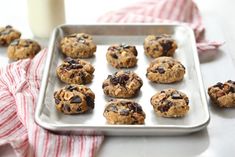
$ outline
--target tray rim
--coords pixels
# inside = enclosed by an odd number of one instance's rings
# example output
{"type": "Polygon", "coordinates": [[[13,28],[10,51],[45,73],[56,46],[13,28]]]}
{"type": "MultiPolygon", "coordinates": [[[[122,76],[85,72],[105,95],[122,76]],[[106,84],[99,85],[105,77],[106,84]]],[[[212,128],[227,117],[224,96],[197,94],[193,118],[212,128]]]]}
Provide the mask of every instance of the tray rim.
{"type": "MultiPolygon", "coordinates": [[[[107,132],[101,129],[114,129],[121,130],[126,128],[130,129],[134,129],[143,130],[147,128],[150,132],[158,129],[168,130],[168,132],[173,133],[173,135],[181,134],[183,131],[183,134],[191,133],[200,130],[204,128],[209,124],[210,120],[210,116],[209,109],[207,101],[206,93],[204,90],[203,79],[201,74],[199,58],[197,53],[195,37],[192,29],[188,26],[184,24],[177,24],[161,23],[157,24],[149,23],[124,23],[126,24],[120,23],[100,23],[98,24],[65,24],[57,26],[53,31],[51,37],[49,41],[48,47],[47,60],[46,58],[44,69],[48,69],[51,65],[51,60],[54,49],[54,40],[55,42],[57,32],[60,31],[61,28],[66,27],[89,26],[93,27],[97,26],[101,27],[110,26],[137,26],[141,27],[148,26],[152,26],[183,27],[189,31],[192,43],[193,55],[195,63],[195,68],[198,76],[198,80],[200,91],[200,95],[202,99],[203,107],[206,114],[205,120],[200,123],[192,125],[184,126],[186,125],[176,125],[178,126],[172,125],[157,126],[135,125],[115,125],[97,126],[91,125],[77,124],[72,126],[68,124],[65,124],[58,126],[58,124],[47,123],[40,118],[42,111],[42,107],[40,107],[44,101],[44,97],[46,93],[47,81],[50,74],[45,70],[42,75],[41,86],[40,90],[34,118],[35,122],[40,126],[51,131],[59,132],[64,131],[68,131],[75,130],[73,131],[90,129],[101,130],[102,132],[107,132]],[[177,132],[174,130],[178,130],[177,132]]],[[[143,134],[138,134],[137,132],[138,137],[139,135],[143,136],[143,134]]],[[[154,133],[150,135],[159,135],[154,133]]],[[[115,133],[111,135],[116,135],[115,133]]]]}

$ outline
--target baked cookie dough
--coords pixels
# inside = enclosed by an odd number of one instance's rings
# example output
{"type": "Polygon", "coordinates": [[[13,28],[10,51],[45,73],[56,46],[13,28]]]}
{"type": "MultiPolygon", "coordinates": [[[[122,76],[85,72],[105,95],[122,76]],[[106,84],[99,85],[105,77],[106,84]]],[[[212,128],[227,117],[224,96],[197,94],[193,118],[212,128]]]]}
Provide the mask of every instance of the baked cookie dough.
{"type": "Polygon", "coordinates": [[[74,58],[88,58],[93,56],[96,50],[96,45],[93,41],[92,37],[89,35],[84,33],[80,33],[76,34],[76,33],[64,37],[61,41],[61,49],[64,54],[69,57],[74,58]]]}
{"type": "Polygon", "coordinates": [[[117,100],[112,100],[109,102],[108,103],[105,109],[103,114],[109,124],[144,124],[145,116],[145,114],[141,106],[137,103],[133,101],[129,100],[119,99],[115,99],[117,100]]]}
{"type": "Polygon", "coordinates": [[[90,63],[80,59],[73,59],[69,57],[65,59],[62,64],[58,66],[56,70],[57,74],[57,75],[60,79],[62,81],[69,84],[86,84],[91,82],[93,78],[93,73],[95,70],[93,66],[90,63]]]}
{"type": "Polygon", "coordinates": [[[155,112],[157,113],[157,115],[164,117],[180,117],[185,116],[185,115],[189,110],[189,100],[187,96],[182,92],[178,91],[174,89],[168,89],[161,91],[156,93],[156,94],[151,97],[151,100],[150,100],[155,112]]]}
{"type": "Polygon", "coordinates": [[[107,62],[111,65],[116,68],[130,68],[136,66],[137,62],[137,58],[136,58],[138,54],[136,49],[135,46],[128,45],[124,44],[114,44],[109,47],[107,52],[106,55],[107,62]]]}
{"type": "Polygon", "coordinates": [[[13,28],[13,27],[9,25],[5,27],[0,27],[0,45],[5,46],[9,45],[13,40],[18,39],[21,37],[21,33],[18,31],[14,29],[13,28]]]}
{"type": "Polygon", "coordinates": [[[152,58],[156,58],[162,56],[173,56],[177,48],[177,44],[175,40],[169,35],[165,34],[161,34],[163,35],[156,35],[158,36],[152,35],[150,35],[145,38],[144,43],[144,51],[146,55],[152,57],[152,58]]]}
{"type": "Polygon", "coordinates": [[[16,60],[28,58],[33,58],[41,49],[40,45],[35,41],[30,39],[16,39],[9,45],[7,50],[8,58],[12,60],[16,60]]]}
{"type": "Polygon", "coordinates": [[[185,67],[178,61],[177,60],[170,57],[160,57],[158,58],[157,58],[151,62],[149,68],[148,66],[146,75],[148,79],[154,82],[159,83],[173,83],[179,81],[180,81],[183,79],[185,72],[185,67]]]}
{"type": "Polygon", "coordinates": [[[142,79],[141,79],[136,73],[128,71],[129,72],[119,71],[112,75],[109,75],[108,77],[103,83],[102,87],[105,94],[112,97],[121,98],[129,98],[134,96],[139,92],[141,87],[142,87],[143,83],[142,79]]]}
{"type": "Polygon", "coordinates": [[[208,88],[208,94],[210,97],[213,103],[221,107],[225,107],[229,108],[230,107],[235,107],[235,81],[228,80],[227,82],[223,83],[219,82],[215,85],[208,88]]]}
{"type": "Polygon", "coordinates": [[[94,107],[94,102],[95,96],[91,89],[83,85],[82,85],[70,84],[72,85],[68,85],[54,92],[54,94],[55,106],[57,110],[65,114],[77,114],[86,112],[92,110],[94,107]]]}

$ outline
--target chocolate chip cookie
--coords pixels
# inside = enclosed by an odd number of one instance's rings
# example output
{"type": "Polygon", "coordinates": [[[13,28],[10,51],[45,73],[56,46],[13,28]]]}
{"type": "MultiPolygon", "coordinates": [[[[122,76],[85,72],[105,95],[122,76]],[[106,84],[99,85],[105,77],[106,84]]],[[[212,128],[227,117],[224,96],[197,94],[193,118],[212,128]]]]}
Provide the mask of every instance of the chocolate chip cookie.
{"type": "Polygon", "coordinates": [[[135,46],[128,45],[124,44],[114,44],[109,47],[107,52],[106,55],[107,62],[111,65],[116,68],[130,68],[136,66],[137,62],[137,58],[136,58],[138,54],[136,49],[135,46]]]}
{"type": "Polygon", "coordinates": [[[64,54],[69,57],[74,58],[88,58],[92,57],[96,50],[96,45],[93,41],[92,37],[89,35],[84,33],[80,33],[76,34],[76,33],[64,37],[61,41],[61,49],[64,54]]]}
{"type": "Polygon", "coordinates": [[[0,27],[0,45],[5,46],[9,45],[13,40],[18,39],[21,37],[21,33],[18,31],[14,29],[12,28],[14,27],[7,25],[9,26],[4,27],[0,27]]]}
{"type": "Polygon", "coordinates": [[[91,89],[83,85],[71,84],[72,85],[68,85],[54,92],[54,94],[55,106],[57,110],[65,114],[77,114],[86,112],[91,110],[94,109],[94,102],[95,96],[91,89]]]}
{"type": "Polygon", "coordinates": [[[178,61],[177,60],[170,57],[160,57],[158,58],[157,58],[151,62],[149,67],[147,69],[147,73],[146,75],[148,79],[154,82],[159,83],[173,83],[179,81],[180,81],[183,79],[185,72],[185,67],[178,61]]]}
{"type": "Polygon", "coordinates": [[[221,107],[235,107],[235,81],[229,80],[227,82],[223,83],[219,82],[215,85],[208,88],[208,93],[213,103],[221,107]]]}
{"type": "Polygon", "coordinates": [[[130,72],[119,71],[112,75],[109,75],[108,77],[103,83],[102,87],[105,94],[112,97],[121,98],[129,98],[134,96],[139,92],[141,87],[142,87],[143,83],[142,79],[136,74],[136,73],[128,71],[130,72]]]}
{"type": "Polygon", "coordinates": [[[28,58],[33,58],[41,49],[40,45],[35,41],[30,39],[16,39],[9,45],[7,50],[8,58],[12,60],[16,60],[28,58]]]}
{"type": "Polygon", "coordinates": [[[152,96],[150,101],[157,115],[164,117],[181,117],[186,115],[186,114],[189,110],[189,100],[187,96],[182,92],[178,91],[174,89],[167,89],[162,91],[161,91],[152,96]]]}
{"type": "Polygon", "coordinates": [[[73,59],[69,57],[65,59],[62,64],[58,66],[56,71],[57,73],[57,75],[60,79],[62,81],[69,84],[86,84],[91,82],[93,78],[93,73],[95,70],[93,66],[88,62],[80,59],[73,59]]]}
{"type": "Polygon", "coordinates": [[[144,124],[145,116],[145,114],[142,108],[139,104],[135,102],[130,100],[116,99],[117,100],[112,100],[109,102],[108,103],[105,109],[103,114],[109,124],[144,124]]]}
{"type": "Polygon", "coordinates": [[[144,51],[146,55],[152,57],[152,58],[156,58],[162,56],[173,56],[177,48],[177,44],[175,40],[169,35],[165,34],[161,34],[163,35],[156,35],[158,36],[152,35],[150,35],[145,38],[144,45],[144,51]]]}

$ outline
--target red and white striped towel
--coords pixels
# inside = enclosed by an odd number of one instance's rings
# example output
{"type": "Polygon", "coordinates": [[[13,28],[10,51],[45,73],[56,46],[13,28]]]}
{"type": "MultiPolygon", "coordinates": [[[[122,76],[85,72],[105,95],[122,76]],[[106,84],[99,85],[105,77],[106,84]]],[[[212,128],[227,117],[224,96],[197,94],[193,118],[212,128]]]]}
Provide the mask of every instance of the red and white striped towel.
{"type": "Polygon", "coordinates": [[[34,112],[39,91],[43,67],[46,56],[46,50],[42,50],[34,59],[21,60],[11,64],[4,68],[0,68],[0,146],[6,144],[10,144],[15,151],[15,154],[19,157],[82,157],[86,156],[93,157],[96,151],[100,146],[103,140],[103,136],[69,136],[57,135],[47,131],[37,125],[34,121],[34,112]]]}
{"type": "Polygon", "coordinates": [[[121,23],[164,23],[185,24],[191,27],[194,31],[197,43],[198,52],[202,52],[208,50],[212,50],[216,49],[223,44],[223,42],[213,41],[214,42],[204,40],[204,33],[205,29],[202,23],[202,20],[197,5],[191,0],[145,0],[147,1],[140,2],[125,8],[115,11],[110,12],[102,16],[98,20],[98,22],[121,23]]]}

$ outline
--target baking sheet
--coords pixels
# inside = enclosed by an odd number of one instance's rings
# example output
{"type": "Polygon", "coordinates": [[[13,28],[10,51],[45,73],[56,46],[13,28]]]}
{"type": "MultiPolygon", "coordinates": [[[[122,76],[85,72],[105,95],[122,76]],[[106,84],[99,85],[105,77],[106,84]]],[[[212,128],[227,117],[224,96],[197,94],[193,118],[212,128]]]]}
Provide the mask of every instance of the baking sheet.
{"type": "Polygon", "coordinates": [[[35,115],[35,119],[38,124],[44,128],[63,134],[96,134],[129,136],[144,135],[142,136],[153,135],[175,135],[189,133],[197,131],[207,126],[210,118],[201,76],[194,36],[192,30],[186,26],[178,25],[166,25],[135,24],[131,25],[63,25],[55,29],[51,38],[45,69],[43,76],[39,98],[35,115]],[[59,47],[59,43],[63,36],[73,33],[78,33],[84,32],[92,35],[95,43],[97,44],[97,50],[94,57],[90,59],[84,59],[91,62],[95,69],[93,83],[87,85],[94,92],[96,97],[95,102],[95,107],[93,111],[89,113],[77,115],[65,115],[57,111],[56,112],[53,95],[54,91],[66,85],[57,78],[55,70],[65,57],[60,51],[59,47]],[[137,73],[143,80],[143,85],[138,96],[133,99],[141,105],[146,114],[145,125],[110,125],[106,123],[106,119],[103,117],[103,113],[105,105],[110,98],[103,94],[102,84],[109,74],[112,74],[118,70],[108,64],[105,56],[109,45],[114,43],[121,43],[132,44],[136,46],[138,53],[138,63],[137,67],[128,69],[137,73]],[[149,81],[145,76],[147,68],[152,59],[145,56],[143,48],[143,42],[145,37],[150,34],[161,34],[163,33],[170,34],[177,41],[178,47],[174,56],[177,59],[186,67],[186,73],[182,82],[171,84],[156,84],[149,81]],[[185,117],[173,119],[160,117],[155,114],[149,100],[156,92],[167,88],[174,88],[187,94],[189,98],[189,103],[190,109],[188,113],[185,117]]]}

